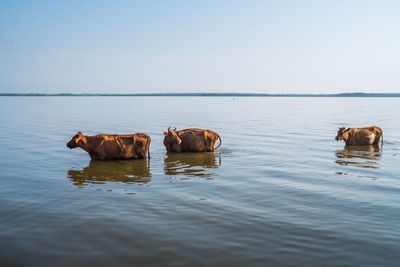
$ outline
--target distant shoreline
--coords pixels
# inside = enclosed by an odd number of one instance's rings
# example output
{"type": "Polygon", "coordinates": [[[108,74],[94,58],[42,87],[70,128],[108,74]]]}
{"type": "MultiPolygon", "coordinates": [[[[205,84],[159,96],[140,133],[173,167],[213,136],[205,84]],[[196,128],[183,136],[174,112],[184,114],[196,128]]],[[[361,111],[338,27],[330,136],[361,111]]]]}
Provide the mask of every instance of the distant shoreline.
{"type": "Polygon", "coordinates": [[[90,97],[94,96],[99,97],[105,96],[110,97],[144,97],[148,96],[165,97],[400,97],[400,93],[350,93],[328,94],[275,94],[253,93],[135,93],[121,94],[99,93],[33,93],[0,93],[0,96],[11,96],[15,97],[18,96],[41,97],[61,97],[65,96],[78,97],[90,97]]]}

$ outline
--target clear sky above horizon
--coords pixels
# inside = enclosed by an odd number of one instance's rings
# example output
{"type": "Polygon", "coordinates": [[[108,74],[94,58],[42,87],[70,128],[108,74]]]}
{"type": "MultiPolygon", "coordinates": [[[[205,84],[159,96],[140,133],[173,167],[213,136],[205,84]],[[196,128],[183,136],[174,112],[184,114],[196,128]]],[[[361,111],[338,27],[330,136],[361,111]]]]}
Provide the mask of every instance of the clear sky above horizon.
{"type": "Polygon", "coordinates": [[[354,0],[322,1],[315,0],[293,1],[142,1],[4,1],[0,1],[0,92],[87,93],[146,93],[191,92],[296,93],[332,93],[355,92],[400,93],[400,1],[391,0],[371,1],[354,0]]]}

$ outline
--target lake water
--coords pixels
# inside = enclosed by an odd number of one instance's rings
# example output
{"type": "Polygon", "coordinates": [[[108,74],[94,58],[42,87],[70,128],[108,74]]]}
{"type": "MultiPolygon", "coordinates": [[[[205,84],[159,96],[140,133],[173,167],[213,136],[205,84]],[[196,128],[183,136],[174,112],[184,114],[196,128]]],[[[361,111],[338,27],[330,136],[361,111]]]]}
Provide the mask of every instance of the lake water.
{"type": "Polygon", "coordinates": [[[398,266],[400,259],[400,98],[259,98],[203,97],[0,97],[0,266],[114,266],[118,265],[177,266],[398,266]],[[121,134],[142,132],[151,135],[151,159],[108,162],[90,161],[88,154],[79,148],[70,151],[65,145],[78,130],[89,136],[100,133],[121,134]],[[167,154],[163,145],[163,133],[171,125],[181,129],[194,127],[214,130],[222,136],[222,146],[214,153],[184,154],[167,154]],[[384,131],[384,146],[375,147],[345,148],[344,142],[334,140],[339,126],[357,127],[379,125],[384,131]]]}

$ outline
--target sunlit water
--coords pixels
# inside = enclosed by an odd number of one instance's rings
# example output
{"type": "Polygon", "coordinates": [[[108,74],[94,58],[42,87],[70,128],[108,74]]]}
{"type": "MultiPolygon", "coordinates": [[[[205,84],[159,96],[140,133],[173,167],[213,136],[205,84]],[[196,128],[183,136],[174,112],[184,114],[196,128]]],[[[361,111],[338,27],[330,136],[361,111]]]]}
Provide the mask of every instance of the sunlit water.
{"type": "Polygon", "coordinates": [[[114,266],[118,265],[193,266],[398,266],[400,259],[400,98],[278,98],[104,97],[0,97],[0,266],[114,266]],[[142,132],[151,135],[151,159],[109,162],[90,161],[88,154],[79,148],[70,151],[65,145],[78,130],[90,136],[99,133],[120,134],[142,132]],[[163,145],[163,133],[170,125],[181,129],[193,127],[209,129],[218,132],[222,138],[222,145],[215,153],[185,154],[167,154],[163,145]],[[333,140],[339,126],[353,127],[379,125],[384,131],[385,145],[376,147],[345,148],[344,143],[333,140]]]}

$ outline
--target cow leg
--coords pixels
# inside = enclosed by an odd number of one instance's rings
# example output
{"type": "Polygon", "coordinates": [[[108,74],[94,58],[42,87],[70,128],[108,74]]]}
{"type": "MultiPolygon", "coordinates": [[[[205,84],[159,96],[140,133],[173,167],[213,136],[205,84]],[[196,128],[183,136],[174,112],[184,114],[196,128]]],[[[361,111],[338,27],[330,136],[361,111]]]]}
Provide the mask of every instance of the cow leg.
{"type": "Polygon", "coordinates": [[[377,135],[376,134],[375,139],[373,143],[374,145],[378,145],[379,144],[380,136],[377,135]]]}
{"type": "Polygon", "coordinates": [[[214,147],[215,141],[213,137],[209,133],[205,133],[206,137],[205,135],[205,144],[204,151],[210,152],[214,152],[214,147]]]}
{"type": "Polygon", "coordinates": [[[91,159],[96,160],[105,160],[105,156],[102,155],[98,153],[94,152],[90,153],[90,155],[91,159]]]}

